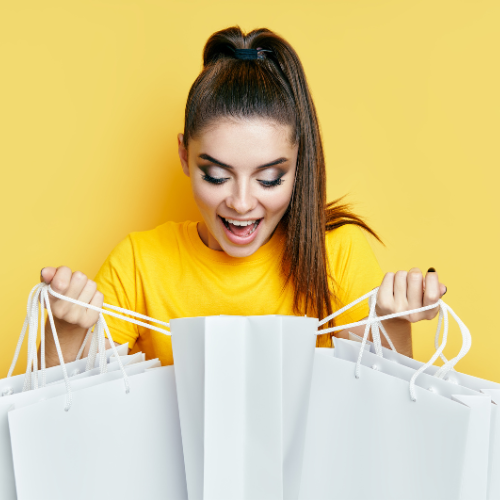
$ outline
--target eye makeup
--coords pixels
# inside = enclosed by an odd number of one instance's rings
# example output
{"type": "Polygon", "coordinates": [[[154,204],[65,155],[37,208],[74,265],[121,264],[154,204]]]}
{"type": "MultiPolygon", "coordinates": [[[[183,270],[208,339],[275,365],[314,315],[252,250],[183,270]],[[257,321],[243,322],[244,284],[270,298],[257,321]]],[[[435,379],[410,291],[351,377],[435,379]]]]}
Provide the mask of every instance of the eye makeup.
{"type": "MultiPolygon", "coordinates": [[[[229,177],[222,177],[211,175],[209,172],[213,169],[220,170],[224,170],[223,168],[211,166],[202,166],[198,165],[198,168],[203,172],[202,179],[205,181],[215,185],[220,185],[229,180],[229,177]]],[[[271,188],[282,184],[285,181],[281,178],[287,173],[281,169],[275,169],[279,171],[273,174],[278,176],[271,179],[257,179],[261,186],[265,188],[271,188]]],[[[264,172],[261,173],[265,176],[264,172]]]]}
{"type": "MultiPolygon", "coordinates": [[[[210,175],[209,171],[212,167],[212,169],[215,167],[203,166],[198,166],[199,169],[203,172],[202,179],[213,184],[221,184],[227,180],[229,178],[210,175]]],[[[217,170],[224,170],[222,169],[216,166],[217,170]]]]}
{"type": "Polygon", "coordinates": [[[209,176],[209,175],[205,173],[202,177],[202,179],[210,183],[218,185],[223,183],[228,179],[226,178],[220,178],[209,176]]]}
{"type": "Polygon", "coordinates": [[[271,181],[263,180],[259,180],[259,181],[264,188],[269,188],[274,187],[280,185],[284,182],[282,178],[284,174],[282,174],[276,179],[271,181]]]}

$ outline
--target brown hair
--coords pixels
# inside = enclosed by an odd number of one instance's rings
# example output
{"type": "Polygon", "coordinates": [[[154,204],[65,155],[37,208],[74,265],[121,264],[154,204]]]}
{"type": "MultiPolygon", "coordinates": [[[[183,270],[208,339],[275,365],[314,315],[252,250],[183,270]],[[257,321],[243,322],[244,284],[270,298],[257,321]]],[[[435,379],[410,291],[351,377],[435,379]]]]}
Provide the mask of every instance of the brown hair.
{"type": "Polygon", "coordinates": [[[376,233],[359,217],[352,213],[348,204],[339,204],[340,199],[326,204],[326,174],[322,142],[315,108],[299,57],[289,43],[275,33],[265,28],[254,30],[245,35],[237,25],[214,33],[207,41],[203,54],[203,69],[191,87],[186,104],[185,115],[184,145],[187,150],[189,137],[193,138],[216,119],[227,116],[242,118],[254,116],[269,118],[281,124],[291,125],[293,131],[292,144],[298,144],[298,154],[295,185],[289,206],[280,223],[286,229],[286,238],[282,260],[282,269],[286,284],[291,280],[294,287],[294,312],[307,315],[322,318],[332,313],[332,302],[338,302],[328,285],[329,268],[325,245],[325,232],[346,224],[358,225],[380,240],[376,233]],[[264,49],[256,60],[243,60],[235,58],[234,49],[264,49]]]}

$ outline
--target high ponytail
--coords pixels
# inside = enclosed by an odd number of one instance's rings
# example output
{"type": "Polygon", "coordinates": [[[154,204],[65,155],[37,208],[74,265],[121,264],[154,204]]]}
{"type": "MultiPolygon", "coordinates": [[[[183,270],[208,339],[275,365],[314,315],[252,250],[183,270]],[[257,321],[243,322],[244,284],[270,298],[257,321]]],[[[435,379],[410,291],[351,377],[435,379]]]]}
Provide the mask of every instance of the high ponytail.
{"type": "Polygon", "coordinates": [[[326,204],[326,172],[322,142],[315,108],[300,59],[292,47],[280,36],[266,28],[258,29],[245,35],[239,27],[235,26],[214,33],[206,43],[203,54],[203,70],[193,84],[188,95],[185,113],[184,145],[187,150],[189,138],[194,138],[215,119],[230,116],[241,118],[256,116],[271,119],[281,124],[291,126],[292,131],[291,143],[298,146],[298,153],[295,184],[289,206],[280,223],[286,231],[286,240],[282,257],[282,269],[285,285],[292,281],[294,289],[294,310],[296,314],[306,315],[322,318],[333,312],[332,304],[340,306],[328,284],[329,268],[325,244],[325,231],[347,224],[355,224],[363,228],[379,239],[375,232],[369,228],[363,220],[351,212],[348,205],[339,205],[339,200],[326,204]],[[234,57],[234,49],[263,49],[256,60],[241,60],[234,57]]]}

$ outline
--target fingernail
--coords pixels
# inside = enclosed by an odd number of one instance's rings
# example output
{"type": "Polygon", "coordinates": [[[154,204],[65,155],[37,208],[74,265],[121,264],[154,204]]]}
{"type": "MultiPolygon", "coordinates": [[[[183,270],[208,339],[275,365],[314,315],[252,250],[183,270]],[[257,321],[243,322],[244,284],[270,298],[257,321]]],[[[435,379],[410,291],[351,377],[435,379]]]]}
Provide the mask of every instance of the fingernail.
{"type": "Polygon", "coordinates": [[[435,268],[431,267],[430,267],[427,272],[436,272],[435,268]]]}
{"type": "Polygon", "coordinates": [[[42,268],[40,272],[40,277],[42,281],[44,281],[42,273],[44,272],[42,271],[46,268],[42,268]]]}
{"type": "Polygon", "coordinates": [[[445,291],[442,296],[444,296],[447,292],[447,287],[444,288],[446,288],[445,291]]]}

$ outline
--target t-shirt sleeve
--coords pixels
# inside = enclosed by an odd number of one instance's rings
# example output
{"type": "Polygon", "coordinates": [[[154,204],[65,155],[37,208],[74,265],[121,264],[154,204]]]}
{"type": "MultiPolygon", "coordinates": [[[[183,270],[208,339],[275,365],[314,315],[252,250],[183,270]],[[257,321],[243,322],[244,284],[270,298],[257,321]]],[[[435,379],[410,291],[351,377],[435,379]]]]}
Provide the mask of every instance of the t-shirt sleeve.
{"type": "MultiPolygon", "coordinates": [[[[98,290],[104,294],[104,302],[113,305],[129,310],[136,311],[136,296],[135,263],[133,242],[131,236],[129,235],[115,247],[102,265],[95,278],[98,290]]],[[[132,349],[139,335],[136,325],[108,315],[104,315],[114,341],[120,344],[129,343],[129,349],[132,349]]]]}
{"type": "MultiPolygon", "coordinates": [[[[330,285],[335,297],[332,306],[333,311],[337,310],[372,290],[381,284],[384,275],[365,234],[365,230],[353,224],[347,224],[327,233],[326,245],[332,279],[330,285]]],[[[358,321],[368,316],[369,311],[367,299],[335,318],[335,325],[347,324],[358,321]]]]}

